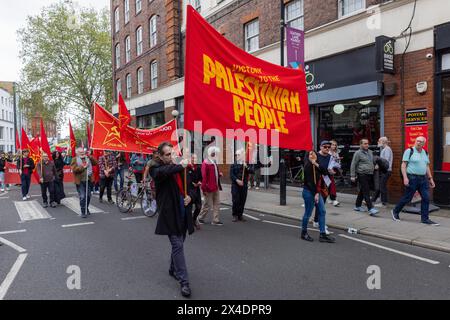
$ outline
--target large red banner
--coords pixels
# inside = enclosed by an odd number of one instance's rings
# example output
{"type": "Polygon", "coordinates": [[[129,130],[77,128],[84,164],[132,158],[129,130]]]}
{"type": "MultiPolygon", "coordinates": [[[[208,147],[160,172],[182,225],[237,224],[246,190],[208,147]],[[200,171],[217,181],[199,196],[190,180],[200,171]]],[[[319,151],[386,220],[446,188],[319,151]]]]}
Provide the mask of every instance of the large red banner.
{"type": "MultiPolygon", "coordinates": [[[[12,163],[7,163],[5,169],[5,183],[8,184],[21,184],[21,181],[19,173],[16,164],[12,163]]],[[[74,182],[73,172],[72,171],[70,166],[65,166],[64,169],[64,182],[67,183],[74,182]]],[[[32,179],[32,184],[38,184],[38,181],[36,179],[32,179]]]]}
{"type": "MultiPolygon", "coordinates": [[[[217,129],[226,137],[227,129],[244,130],[253,129],[259,131],[260,129],[275,130],[279,132],[279,147],[294,149],[312,149],[312,141],[309,110],[305,77],[303,70],[286,68],[261,60],[237,47],[225,38],[212,27],[191,6],[187,8],[185,94],[185,129],[204,132],[210,129],[217,129]],[[194,125],[194,121],[202,121],[201,129],[194,125]]],[[[236,137],[242,141],[246,138],[236,137]]]]}
{"type": "Polygon", "coordinates": [[[174,145],[177,143],[176,138],[176,120],[173,120],[155,129],[147,130],[136,129],[129,126],[120,131],[120,120],[115,117],[96,103],[94,115],[94,126],[92,134],[91,149],[121,151],[126,152],[150,154],[154,152],[160,143],[165,142],[170,142],[174,145]]]}

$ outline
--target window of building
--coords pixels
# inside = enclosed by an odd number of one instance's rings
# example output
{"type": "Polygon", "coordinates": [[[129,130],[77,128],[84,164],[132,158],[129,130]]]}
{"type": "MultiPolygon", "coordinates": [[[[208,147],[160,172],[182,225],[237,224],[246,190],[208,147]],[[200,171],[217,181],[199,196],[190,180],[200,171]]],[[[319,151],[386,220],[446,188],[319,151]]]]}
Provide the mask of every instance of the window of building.
{"type": "MultiPolygon", "coordinates": [[[[13,134],[13,130],[11,127],[10,132],[10,139],[13,140],[14,138],[13,134]]],[[[12,147],[11,150],[12,152],[12,147]]]]}
{"type": "Polygon", "coordinates": [[[124,62],[129,63],[131,59],[131,41],[130,36],[127,36],[125,40],[125,45],[126,61],[124,62]]]}
{"type": "Polygon", "coordinates": [[[142,94],[144,89],[144,73],[143,68],[139,68],[137,72],[137,78],[138,90],[138,94],[142,94]]]}
{"type": "Polygon", "coordinates": [[[365,0],[338,0],[339,2],[339,8],[338,6],[339,13],[339,17],[347,16],[348,15],[366,8],[366,5],[365,0]]]}
{"type": "Polygon", "coordinates": [[[158,86],[158,66],[157,61],[153,61],[150,68],[151,70],[151,89],[156,89],[158,86]]]}
{"type": "Polygon", "coordinates": [[[116,64],[116,68],[117,70],[120,66],[121,55],[120,54],[120,44],[117,44],[115,47],[116,64]]]}
{"type": "Polygon", "coordinates": [[[450,75],[443,78],[442,81],[442,116],[443,138],[443,171],[450,171],[450,75]]]}
{"type": "Polygon", "coordinates": [[[4,140],[4,127],[0,127],[0,140],[4,140]]]}
{"type": "Polygon", "coordinates": [[[445,69],[445,71],[450,70],[450,53],[446,54],[443,54],[442,57],[442,64],[441,62],[442,66],[441,68],[444,72],[445,69]]]}
{"type": "Polygon", "coordinates": [[[119,94],[120,94],[122,90],[121,85],[121,79],[118,79],[116,82],[116,100],[117,102],[119,98],[119,94]]]}
{"type": "Polygon", "coordinates": [[[290,27],[302,30],[304,29],[304,17],[303,4],[303,0],[296,0],[289,2],[285,7],[285,18],[286,24],[290,27]]]}
{"type": "Polygon", "coordinates": [[[120,29],[120,11],[118,7],[117,9],[116,7],[114,16],[115,22],[115,32],[118,32],[120,29]]]}
{"type": "Polygon", "coordinates": [[[158,16],[154,15],[150,18],[149,26],[150,34],[150,47],[154,47],[157,43],[157,17],[158,16]]]}
{"type": "Polygon", "coordinates": [[[142,9],[142,0],[137,0],[135,1],[136,7],[136,14],[140,13],[142,9]]]}
{"type": "Polygon", "coordinates": [[[184,128],[184,98],[182,97],[176,99],[176,108],[179,113],[179,116],[177,117],[178,123],[179,124],[177,124],[179,128],[184,128]]]}
{"type": "Polygon", "coordinates": [[[143,52],[143,43],[142,32],[142,28],[140,25],[136,31],[136,38],[137,52],[137,56],[141,55],[143,52]]]}
{"type": "Polygon", "coordinates": [[[0,119],[5,120],[4,115],[4,110],[2,110],[2,118],[0,119]]]}
{"type": "Polygon", "coordinates": [[[150,114],[137,117],[137,122],[138,128],[143,129],[150,129],[163,125],[165,122],[165,117],[164,112],[158,112],[156,113],[150,114]]]}
{"type": "Polygon", "coordinates": [[[190,0],[190,3],[194,8],[197,12],[201,12],[201,0],[190,0]]]}
{"type": "Polygon", "coordinates": [[[124,0],[124,9],[125,23],[126,25],[129,21],[130,5],[130,0],[124,0]]]}
{"type": "Polygon", "coordinates": [[[260,20],[256,19],[246,24],[245,25],[245,49],[247,52],[251,52],[255,51],[259,49],[259,21],[260,20]]]}
{"type": "Polygon", "coordinates": [[[131,74],[127,74],[126,79],[126,96],[127,98],[131,98],[132,87],[132,83],[131,74]]]}

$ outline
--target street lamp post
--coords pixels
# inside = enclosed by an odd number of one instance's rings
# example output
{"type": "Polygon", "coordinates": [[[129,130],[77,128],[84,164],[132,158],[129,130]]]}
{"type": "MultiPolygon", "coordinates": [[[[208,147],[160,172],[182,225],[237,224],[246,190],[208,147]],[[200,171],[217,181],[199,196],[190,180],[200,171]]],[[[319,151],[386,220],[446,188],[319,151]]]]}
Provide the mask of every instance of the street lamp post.
{"type": "MultiPolygon", "coordinates": [[[[285,207],[286,203],[286,183],[287,185],[286,176],[286,167],[284,157],[284,150],[280,147],[279,151],[280,153],[280,163],[279,167],[280,173],[280,205],[285,207]]],[[[284,66],[284,43],[285,21],[285,12],[284,14],[285,9],[284,0],[280,0],[280,62],[281,66],[284,66]]]]}

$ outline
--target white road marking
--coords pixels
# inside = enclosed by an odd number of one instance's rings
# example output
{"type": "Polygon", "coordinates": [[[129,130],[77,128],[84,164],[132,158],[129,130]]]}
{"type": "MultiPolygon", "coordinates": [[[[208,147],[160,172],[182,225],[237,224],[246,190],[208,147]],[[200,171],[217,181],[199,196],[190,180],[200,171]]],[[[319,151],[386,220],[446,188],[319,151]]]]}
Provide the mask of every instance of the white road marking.
{"type": "Polygon", "coordinates": [[[1,237],[0,238],[0,242],[1,242],[6,245],[10,247],[20,253],[25,253],[26,251],[26,250],[19,246],[1,237]]]}
{"type": "Polygon", "coordinates": [[[5,279],[0,286],[0,300],[3,300],[6,295],[9,288],[13,282],[28,255],[27,253],[24,253],[19,255],[16,261],[10,271],[7,275],[5,279]]]}
{"type": "Polygon", "coordinates": [[[408,257],[415,259],[435,265],[441,263],[438,261],[436,261],[429,259],[421,257],[411,254],[387,247],[373,243],[359,239],[354,238],[346,235],[340,234],[341,237],[358,242],[372,246],[381,249],[395,253],[408,257]]]}
{"type": "Polygon", "coordinates": [[[220,208],[220,211],[223,211],[230,210],[230,208],[220,208]]]}
{"type": "Polygon", "coordinates": [[[96,223],[93,222],[88,222],[84,223],[72,224],[66,225],[62,225],[63,228],[77,227],[79,226],[92,225],[96,223]]]}
{"type": "Polygon", "coordinates": [[[48,219],[52,218],[50,214],[36,201],[24,201],[22,202],[14,202],[15,206],[20,217],[22,221],[27,221],[43,219],[48,219]]]}
{"type": "MultiPolygon", "coordinates": [[[[272,224],[284,226],[300,229],[300,227],[298,226],[287,224],[270,221],[264,220],[261,222],[272,224]]],[[[320,230],[312,228],[308,228],[308,231],[311,231],[320,232],[320,230]]],[[[331,231],[330,234],[333,234],[331,231]]]]}
{"type": "MultiPolygon", "coordinates": [[[[66,198],[61,200],[61,203],[66,207],[79,215],[80,215],[81,210],[79,202],[79,198],[73,197],[69,197],[71,198],[66,198]]],[[[103,213],[104,211],[90,204],[89,207],[89,211],[92,213],[103,213]]]]}
{"type": "Polygon", "coordinates": [[[143,219],[148,217],[146,216],[137,216],[135,217],[121,218],[122,221],[134,220],[139,219],[143,219]]]}
{"type": "Polygon", "coordinates": [[[261,221],[261,219],[257,218],[247,214],[244,214],[244,216],[256,221],[261,221]]]}
{"type": "Polygon", "coordinates": [[[0,199],[9,199],[9,196],[3,196],[5,197],[0,197],[0,199]]]}
{"type": "Polygon", "coordinates": [[[22,233],[26,232],[28,230],[23,229],[22,230],[18,230],[10,231],[0,232],[0,235],[5,235],[9,234],[22,233]]]}

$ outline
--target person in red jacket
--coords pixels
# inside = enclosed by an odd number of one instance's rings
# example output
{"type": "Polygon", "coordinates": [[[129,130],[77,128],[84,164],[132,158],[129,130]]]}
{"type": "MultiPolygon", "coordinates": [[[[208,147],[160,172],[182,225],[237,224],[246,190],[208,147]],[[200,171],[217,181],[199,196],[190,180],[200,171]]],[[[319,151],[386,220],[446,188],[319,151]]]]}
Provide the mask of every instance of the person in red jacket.
{"type": "Polygon", "coordinates": [[[208,158],[203,161],[201,170],[203,178],[201,188],[205,198],[204,204],[202,209],[199,215],[198,220],[199,224],[204,224],[206,220],[204,220],[210,209],[212,208],[213,212],[213,219],[211,224],[217,226],[222,226],[223,224],[219,218],[220,192],[222,189],[220,182],[220,178],[223,174],[219,172],[219,169],[217,163],[217,157],[219,152],[220,152],[219,148],[213,146],[208,149],[208,158]]]}

